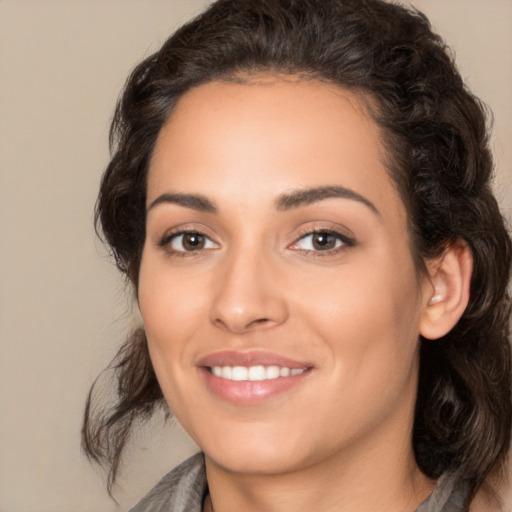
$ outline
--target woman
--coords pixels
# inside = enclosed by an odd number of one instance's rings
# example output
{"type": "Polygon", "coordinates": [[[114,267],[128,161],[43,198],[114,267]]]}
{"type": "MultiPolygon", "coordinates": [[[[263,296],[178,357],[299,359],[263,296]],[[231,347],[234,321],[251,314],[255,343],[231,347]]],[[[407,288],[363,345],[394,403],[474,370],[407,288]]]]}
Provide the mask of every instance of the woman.
{"type": "Polygon", "coordinates": [[[499,481],[510,440],[510,359],[508,338],[510,242],[490,186],[492,165],[482,105],[465,87],[442,42],[422,14],[379,0],[219,0],[199,17],[186,25],[133,71],[117,108],[111,132],[113,156],[102,181],[96,218],[119,268],[133,284],[144,325],[124,344],[113,364],[118,380],[118,401],[111,409],[87,406],[82,436],[86,454],[111,466],[109,486],[114,482],[121,454],[134,422],[149,418],[157,406],[168,407],[203,451],[171,472],[132,510],[136,511],[329,510],[455,511],[500,509],[491,485],[499,481]]]}

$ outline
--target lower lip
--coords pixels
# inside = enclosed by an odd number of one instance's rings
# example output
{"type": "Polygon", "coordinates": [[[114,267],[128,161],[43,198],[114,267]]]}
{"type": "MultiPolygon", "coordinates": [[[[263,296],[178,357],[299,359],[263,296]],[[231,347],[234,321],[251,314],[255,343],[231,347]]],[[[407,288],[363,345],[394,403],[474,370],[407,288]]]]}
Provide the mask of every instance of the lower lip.
{"type": "Polygon", "coordinates": [[[234,381],[215,376],[207,368],[201,367],[200,369],[208,387],[215,395],[227,401],[240,405],[251,405],[261,403],[272,398],[277,395],[284,393],[299,385],[304,378],[311,373],[309,369],[300,374],[292,376],[258,381],[234,381]]]}

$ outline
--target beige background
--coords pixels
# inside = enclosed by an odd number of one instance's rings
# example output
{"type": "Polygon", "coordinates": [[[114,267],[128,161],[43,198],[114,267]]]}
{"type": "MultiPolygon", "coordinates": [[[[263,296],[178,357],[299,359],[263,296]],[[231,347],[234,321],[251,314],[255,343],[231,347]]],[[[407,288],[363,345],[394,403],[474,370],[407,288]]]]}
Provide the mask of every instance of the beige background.
{"type": "MultiPolygon", "coordinates": [[[[91,468],[79,451],[79,435],[84,399],[92,380],[110,359],[131,322],[132,315],[122,283],[95,240],[92,225],[92,211],[100,175],[108,159],[107,134],[114,103],[131,66],[158,46],[174,28],[205,4],[203,0],[0,0],[0,433],[0,512],[103,512],[126,509],[170,467],[195,449],[180,431],[155,423],[136,439],[136,446],[127,454],[126,467],[117,496],[121,506],[117,509],[104,490],[101,474],[91,468]]],[[[509,219],[512,212],[512,0],[418,0],[413,3],[428,12],[433,23],[455,49],[458,63],[472,88],[493,108],[495,115],[494,148],[499,170],[498,194],[509,219]]]]}

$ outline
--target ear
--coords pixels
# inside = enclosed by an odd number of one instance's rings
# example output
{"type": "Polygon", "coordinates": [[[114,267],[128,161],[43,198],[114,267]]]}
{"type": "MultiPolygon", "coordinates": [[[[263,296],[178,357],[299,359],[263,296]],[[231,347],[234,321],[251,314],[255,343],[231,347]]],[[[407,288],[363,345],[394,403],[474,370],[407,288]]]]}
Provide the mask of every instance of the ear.
{"type": "Polygon", "coordinates": [[[420,334],[424,337],[430,339],[437,339],[447,334],[456,324],[466,309],[470,294],[470,286],[473,264],[473,259],[471,250],[466,242],[460,240],[450,245],[439,259],[427,263],[430,285],[424,286],[424,307],[420,322],[420,334]]]}

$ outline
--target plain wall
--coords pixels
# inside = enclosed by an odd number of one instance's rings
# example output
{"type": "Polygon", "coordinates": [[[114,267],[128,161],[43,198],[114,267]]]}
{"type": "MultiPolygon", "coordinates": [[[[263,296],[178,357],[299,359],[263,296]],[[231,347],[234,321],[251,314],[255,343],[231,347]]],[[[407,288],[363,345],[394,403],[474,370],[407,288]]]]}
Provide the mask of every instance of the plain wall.
{"type": "MultiPolygon", "coordinates": [[[[196,449],[180,430],[155,422],[139,436],[127,454],[125,468],[116,494],[120,509],[107,497],[101,473],[91,467],[80,453],[80,430],[85,396],[95,376],[109,362],[132,322],[129,293],[123,292],[123,283],[93,235],[92,212],[100,177],[108,160],[107,135],[114,104],[129,71],[137,61],[159,46],[167,35],[206,3],[199,0],[0,0],[0,441],[0,512],[103,512],[125,510],[175,464],[196,449]]],[[[412,3],[424,10],[455,51],[458,62],[471,87],[495,112],[494,148],[499,176],[497,192],[508,219],[512,213],[512,0],[418,0],[412,3]]]]}

